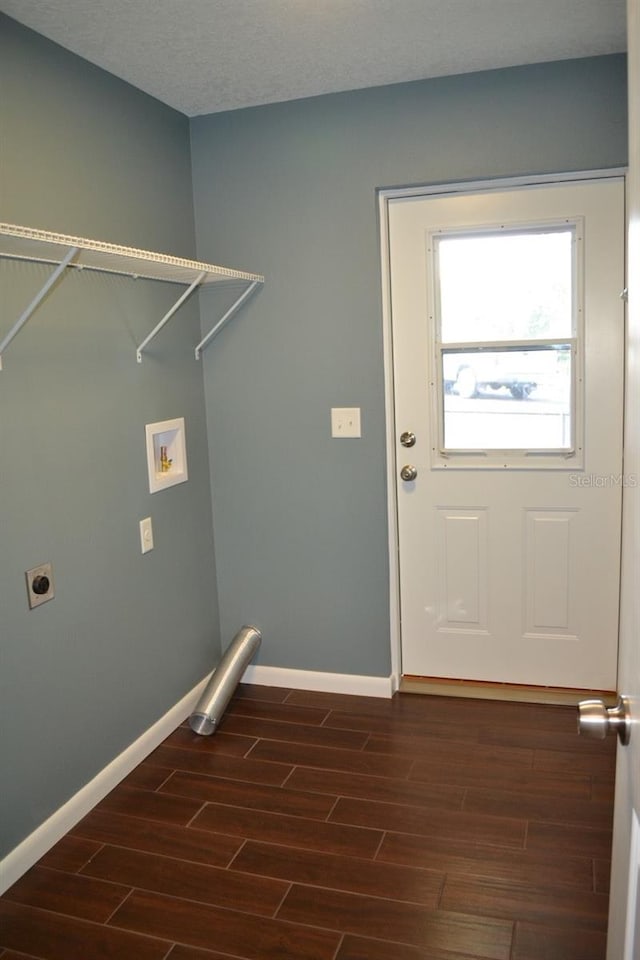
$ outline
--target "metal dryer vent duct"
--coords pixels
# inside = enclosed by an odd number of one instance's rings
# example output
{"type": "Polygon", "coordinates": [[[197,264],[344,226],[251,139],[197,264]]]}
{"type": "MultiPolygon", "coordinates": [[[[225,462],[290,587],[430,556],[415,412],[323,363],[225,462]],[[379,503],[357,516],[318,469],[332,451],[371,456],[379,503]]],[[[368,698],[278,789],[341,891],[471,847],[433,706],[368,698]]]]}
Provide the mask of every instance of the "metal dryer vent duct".
{"type": "Polygon", "coordinates": [[[260,630],[253,626],[243,626],[234,637],[210,679],[194,711],[189,719],[190,728],[196,733],[202,735],[210,735],[214,733],[235,690],[247,666],[260,645],[262,637],[260,630]]]}

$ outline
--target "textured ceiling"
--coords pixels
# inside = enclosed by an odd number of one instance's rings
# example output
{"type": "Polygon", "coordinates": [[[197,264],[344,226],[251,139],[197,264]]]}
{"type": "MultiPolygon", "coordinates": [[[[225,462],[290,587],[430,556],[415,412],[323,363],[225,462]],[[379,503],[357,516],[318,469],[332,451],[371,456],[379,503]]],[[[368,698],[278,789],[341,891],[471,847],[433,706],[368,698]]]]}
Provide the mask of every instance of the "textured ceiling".
{"type": "Polygon", "coordinates": [[[0,0],[1,11],[189,116],[364,87],[507,66],[617,52],[626,49],[625,0],[101,0],[0,0]]]}

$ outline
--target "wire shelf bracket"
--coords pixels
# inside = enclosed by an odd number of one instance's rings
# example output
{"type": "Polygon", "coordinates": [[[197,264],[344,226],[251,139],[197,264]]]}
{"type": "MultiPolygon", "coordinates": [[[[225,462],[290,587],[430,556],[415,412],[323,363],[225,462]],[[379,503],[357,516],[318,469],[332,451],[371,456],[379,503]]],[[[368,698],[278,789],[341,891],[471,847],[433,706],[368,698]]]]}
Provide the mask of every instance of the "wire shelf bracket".
{"type": "Polygon", "coordinates": [[[0,258],[42,263],[52,265],[55,269],[0,343],[0,371],[3,352],[24,326],[55,285],[70,268],[108,273],[139,279],[157,280],[180,285],[187,288],[171,308],[136,349],[136,358],[139,363],[146,348],[195,290],[204,285],[233,281],[244,281],[249,285],[194,350],[196,359],[200,358],[204,348],[248,299],[257,287],[264,283],[264,277],[260,275],[129,247],[119,246],[99,241],[59,234],[7,223],[0,223],[0,258]]]}
{"type": "Polygon", "coordinates": [[[197,346],[195,349],[195,358],[200,359],[203,350],[208,344],[228,322],[232,317],[250,297],[260,284],[259,280],[253,280],[247,288],[237,299],[197,346]]]}

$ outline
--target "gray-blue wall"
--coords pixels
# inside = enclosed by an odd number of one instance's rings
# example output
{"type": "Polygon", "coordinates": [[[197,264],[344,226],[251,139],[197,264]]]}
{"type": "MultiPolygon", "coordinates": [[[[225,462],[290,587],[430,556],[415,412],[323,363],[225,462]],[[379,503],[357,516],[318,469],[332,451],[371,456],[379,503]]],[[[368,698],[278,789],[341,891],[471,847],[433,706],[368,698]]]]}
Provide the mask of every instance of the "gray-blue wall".
{"type": "MultiPolygon", "coordinates": [[[[0,381],[0,719],[2,786],[0,790],[0,853],[7,852],[170,708],[211,669],[220,651],[201,364],[192,357],[200,329],[196,302],[183,309],[155,341],[141,367],[136,363],[135,347],[182,291],[179,287],[73,271],[51,295],[5,352],[0,381]],[[144,424],[185,416],[189,466],[189,482],[150,496],[147,483],[144,424]],[[48,559],[53,565],[57,597],[36,610],[28,610],[24,571],[48,559]],[[137,522],[150,514],[153,520],[156,550],[141,556],[137,522]]],[[[194,254],[193,218],[188,123],[184,117],[5,18],[0,18],[0,161],[0,220],[186,256],[194,254]]],[[[49,274],[51,267],[0,261],[0,340],[49,274]]]]}
{"type": "Polygon", "coordinates": [[[384,676],[390,671],[382,325],[376,193],[378,187],[609,167],[626,163],[625,58],[615,56],[504,70],[354,92],[198,118],[191,124],[197,245],[200,258],[241,264],[266,275],[265,287],[204,358],[222,636],[247,617],[262,626],[265,637],[258,660],[267,665],[384,676]],[[361,406],[363,439],[330,439],[330,406],[361,406]]]}

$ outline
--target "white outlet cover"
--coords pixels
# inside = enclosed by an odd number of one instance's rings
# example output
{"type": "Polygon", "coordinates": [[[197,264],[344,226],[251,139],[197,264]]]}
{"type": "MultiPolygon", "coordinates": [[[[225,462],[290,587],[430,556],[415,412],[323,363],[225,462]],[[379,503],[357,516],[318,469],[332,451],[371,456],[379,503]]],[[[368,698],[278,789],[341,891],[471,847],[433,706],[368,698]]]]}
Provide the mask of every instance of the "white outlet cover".
{"type": "Polygon", "coordinates": [[[361,411],[359,407],[355,408],[344,408],[331,408],[331,436],[335,438],[357,438],[361,437],[361,411]]]}

